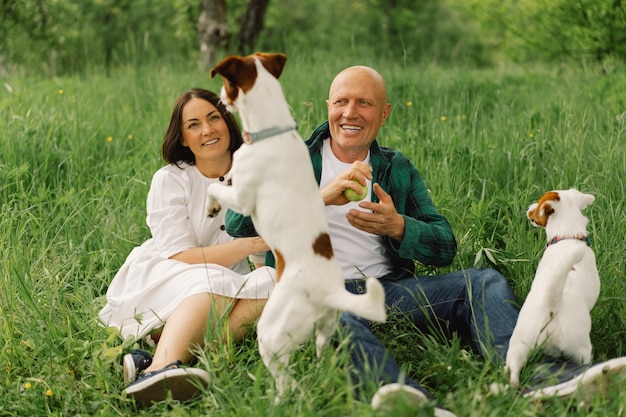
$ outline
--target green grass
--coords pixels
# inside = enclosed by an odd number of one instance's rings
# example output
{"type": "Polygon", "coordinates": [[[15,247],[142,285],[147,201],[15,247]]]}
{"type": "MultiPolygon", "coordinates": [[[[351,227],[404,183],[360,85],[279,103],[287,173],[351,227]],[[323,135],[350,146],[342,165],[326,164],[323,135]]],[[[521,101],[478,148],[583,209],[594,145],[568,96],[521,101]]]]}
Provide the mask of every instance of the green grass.
{"type": "MultiPolygon", "coordinates": [[[[355,398],[345,370],[345,351],[330,349],[318,360],[310,343],[294,356],[293,369],[302,387],[281,405],[275,405],[270,392],[272,381],[259,359],[254,339],[201,352],[200,366],[208,370],[214,380],[211,391],[197,401],[139,410],[122,396],[121,355],[134,346],[98,325],[97,318],[108,284],[131,249],[150,236],[145,223],[145,199],[152,174],[160,165],[160,145],[173,102],[181,91],[197,85],[217,90],[220,83],[192,66],[153,68],[147,66],[79,77],[51,79],[3,75],[0,91],[0,280],[0,415],[127,415],[131,414],[241,416],[374,416],[367,402],[355,398]]],[[[397,147],[410,156],[422,174],[439,209],[449,218],[459,242],[459,254],[451,266],[432,273],[476,266],[494,266],[507,277],[519,298],[525,297],[544,244],[544,232],[529,226],[524,209],[548,189],[575,187],[597,196],[587,213],[603,289],[592,313],[594,354],[597,361],[626,354],[625,221],[626,133],[626,77],[622,73],[603,74],[594,70],[534,67],[469,70],[422,67],[373,60],[363,56],[333,57],[317,52],[308,55],[292,52],[281,81],[303,137],[325,118],[325,98],[332,75],[349,64],[363,63],[377,67],[389,82],[393,113],[381,133],[382,144],[397,147]]],[[[503,381],[502,369],[478,357],[460,340],[420,334],[398,317],[380,331],[408,371],[426,385],[443,404],[461,416],[580,415],[624,415],[626,400],[609,401],[608,396],[531,403],[516,393],[489,394],[489,384],[503,381]]]]}

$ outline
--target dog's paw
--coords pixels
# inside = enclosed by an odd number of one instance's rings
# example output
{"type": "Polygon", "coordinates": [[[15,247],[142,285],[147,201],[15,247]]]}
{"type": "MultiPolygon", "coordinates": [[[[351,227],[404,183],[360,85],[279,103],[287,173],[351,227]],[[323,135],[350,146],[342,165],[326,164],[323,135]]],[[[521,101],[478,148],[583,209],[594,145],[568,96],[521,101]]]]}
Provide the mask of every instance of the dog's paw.
{"type": "Polygon", "coordinates": [[[206,207],[206,211],[207,215],[209,218],[213,218],[217,216],[217,215],[221,210],[221,206],[219,202],[219,201],[210,197],[207,200],[206,207]]]}
{"type": "Polygon", "coordinates": [[[507,384],[492,382],[489,387],[489,392],[494,395],[504,395],[511,387],[511,386],[507,384]]]}

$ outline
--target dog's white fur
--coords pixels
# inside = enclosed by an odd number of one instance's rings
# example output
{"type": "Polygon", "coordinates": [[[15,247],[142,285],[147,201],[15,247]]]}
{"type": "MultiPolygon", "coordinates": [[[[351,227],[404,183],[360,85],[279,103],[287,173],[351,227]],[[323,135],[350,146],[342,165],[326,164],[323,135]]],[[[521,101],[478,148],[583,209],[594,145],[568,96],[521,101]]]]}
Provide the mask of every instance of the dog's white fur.
{"type": "MultiPolygon", "coordinates": [[[[220,209],[220,203],[244,215],[250,215],[257,231],[272,249],[277,261],[277,284],[264,309],[257,327],[259,348],[262,359],[274,378],[279,396],[294,387],[296,383],[287,371],[291,352],[300,346],[315,330],[317,355],[334,331],[339,311],[349,311],[370,320],[381,322],[386,320],[383,286],[373,277],[366,281],[367,294],[355,295],[346,290],[341,268],[333,257],[324,205],[306,146],[295,129],[242,146],[234,154],[232,170],[232,187],[212,183],[208,189],[207,212],[214,216],[220,209]]],[[[211,75],[220,74],[224,82],[220,97],[230,110],[239,112],[245,133],[295,125],[278,80],[286,59],[286,55],[258,53],[247,57],[230,56],[212,69],[211,75]]]]}
{"type": "Polygon", "coordinates": [[[568,190],[549,191],[527,209],[527,216],[535,226],[545,228],[546,236],[549,243],[537,268],[533,283],[520,312],[518,320],[510,341],[506,359],[506,366],[512,386],[519,385],[520,372],[531,350],[537,347],[541,348],[546,354],[554,357],[565,356],[580,363],[590,363],[592,348],[590,337],[591,323],[590,312],[599,296],[600,284],[594,253],[586,242],[588,219],[580,212],[595,201],[594,195],[582,193],[573,188],[568,190]]]}

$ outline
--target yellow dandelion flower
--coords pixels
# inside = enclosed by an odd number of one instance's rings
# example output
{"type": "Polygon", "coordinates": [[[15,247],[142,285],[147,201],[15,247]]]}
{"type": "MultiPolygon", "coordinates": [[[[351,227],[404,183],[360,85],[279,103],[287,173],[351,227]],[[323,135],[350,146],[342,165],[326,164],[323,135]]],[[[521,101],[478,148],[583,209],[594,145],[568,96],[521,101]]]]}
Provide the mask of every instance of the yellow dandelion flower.
{"type": "Polygon", "coordinates": [[[27,383],[24,383],[23,387],[28,390],[28,389],[32,388],[32,384],[29,382],[25,382],[27,383]]]}
{"type": "Polygon", "coordinates": [[[112,136],[108,136],[110,137],[107,137],[106,141],[108,142],[112,142],[113,140],[112,136]]]}
{"type": "Polygon", "coordinates": [[[132,134],[128,134],[128,139],[131,140],[133,139],[133,135],[132,134]]]}
{"type": "Polygon", "coordinates": [[[53,396],[53,391],[51,389],[47,389],[45,393],[46,396],[49,397],[53,396]]]}
{"type": "Polygon", "coordinates": [[[406,104],[406,106],[411,107],[413,105],[412,101],[407,101],[406,104]]]}
{"type": "Polygon", "coordinates": [[[64,94],[64,90],[63,89],[59,89],[58,92],[59,95],[63,95],[64,94]]]}
{"type": "Polygon", "coordinates": [[[440,119],[443,123],[444,122],[447,120],[447,117],[445,116],[441,116],[440,119]]]}
{"type": "Polygon", "coordinates": [[[529,138],[534,138],[534,133],[530,132],[529,134],[529,138]]]}

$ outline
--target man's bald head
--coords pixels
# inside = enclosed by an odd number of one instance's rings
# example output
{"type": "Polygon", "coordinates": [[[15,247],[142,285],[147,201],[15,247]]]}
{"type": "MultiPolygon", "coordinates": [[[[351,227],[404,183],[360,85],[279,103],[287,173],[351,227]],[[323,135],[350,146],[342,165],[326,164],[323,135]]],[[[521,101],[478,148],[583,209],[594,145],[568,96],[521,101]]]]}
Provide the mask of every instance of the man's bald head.
{"type": "Polygon", "coordinates": [[[387,91],[386,84],[382,76],[374,69],[367,66],[360,65],[356,66],[352,66],[345,69],[338,73],[331,84],[329,92],[329,97],[331,96],[334,88],[335,88],[343,82],[345,78],[357,79],[371,86],[372,90],[376,92],[379,99],[383,102],[387,103],[387,91]]]}

